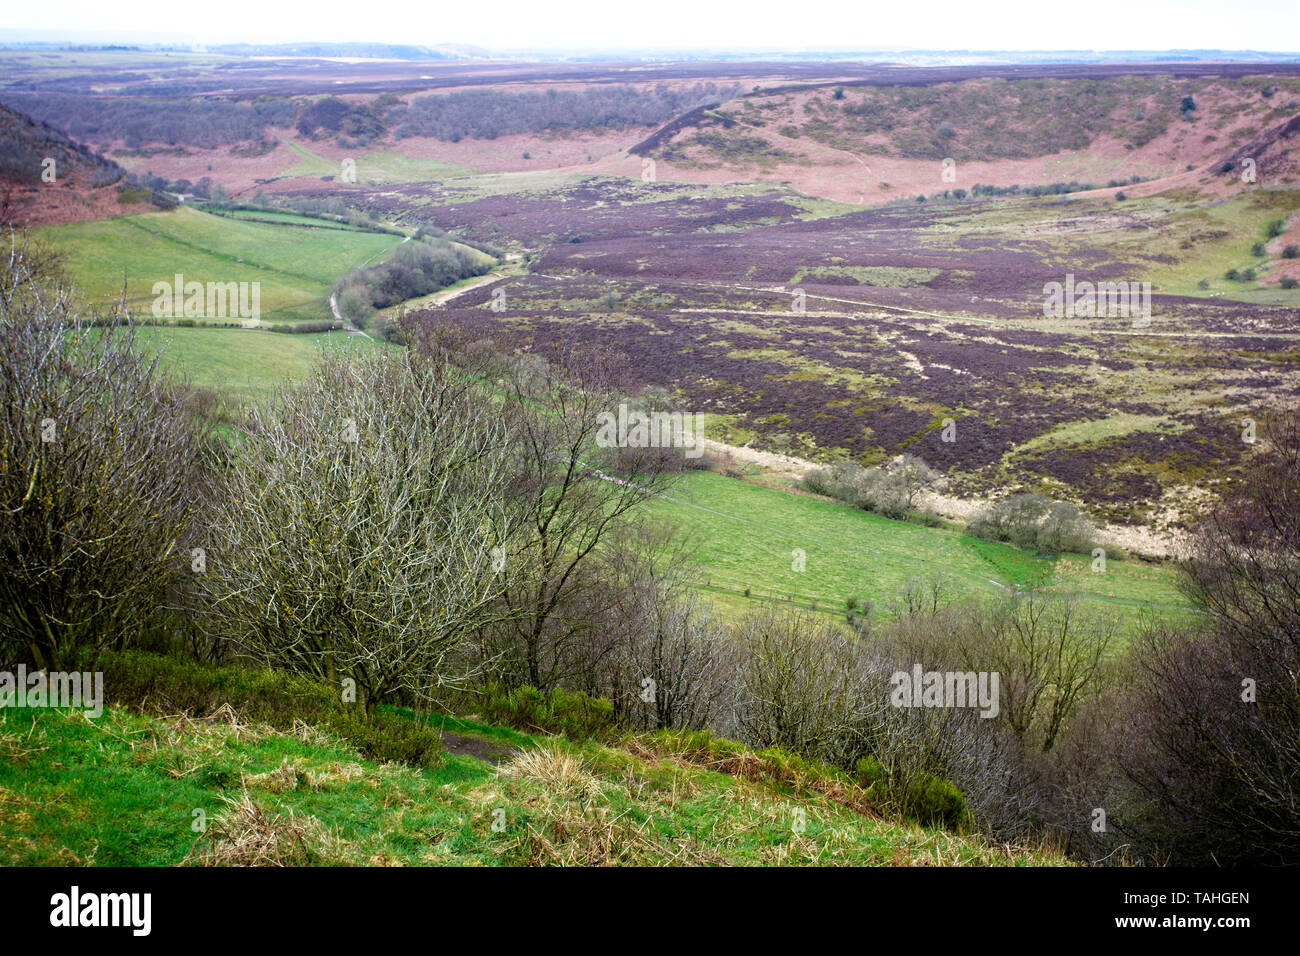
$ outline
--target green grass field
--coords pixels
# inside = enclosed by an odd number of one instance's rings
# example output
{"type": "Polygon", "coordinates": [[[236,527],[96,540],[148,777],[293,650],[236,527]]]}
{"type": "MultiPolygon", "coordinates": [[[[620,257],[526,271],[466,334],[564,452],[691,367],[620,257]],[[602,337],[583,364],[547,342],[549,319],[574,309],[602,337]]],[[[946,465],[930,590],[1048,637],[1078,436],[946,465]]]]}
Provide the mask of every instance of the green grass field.
{"type": "Polygon", "coordinates": [[[698,865],[1062,865],[1062,858],[858,812],[805,785],[733,776],[657,754],[653,737],[629,749],[522,735],[462,720],[450,722],[456,734],[505,750],[501,771],[476,757],[449,755],[434,769],[368,761],[340,740],[301,724],[291,733],[218,719],[156,718],[111,706],[97,719],[62,710],[0,711],[0,865],[150,866],[182,864],[381,865],[693,864],[698,865]]]}
{"type": "Polygon", "coordinates": [[[172,283],[176,274],[202,282],[259,282],[262,321],[330,318],[328,292],[332,282],[349,269],[390,252],[402,239],[397,236],[319,226],[240,221],[184,207],[173,210],[43,228],[37,234],[66,254],[70,270],[84,296],[93,304],[107,307],[116,302],[126,280],[128,302],[147,315],[153,300],[153,286],[157,281],[172,283]]]}
{"type": "Polygon", "coordinates": [[[973,538],[958,531],[896,521],[815,497],[769,488],[707,472],[687,473],[666,497],[646,505],[652,515],[673,521],[694,540],[702,570],[700,590],[730,614],[744,613],[764,602],[786,602],[843,616],[849,595],[873,604],[875,617],[886,617],[888,604],[910,580],[938,577],[955,596],[993,597],[1033,585],[1077,598],[1082,608],[1099,616],[1117,618],[1128,633],[1145,617],[1184,619],[1195,613],[1177,586],[1179,577],[1174,567],[1136,561],[1108,561],[1104,572],[1093,573],[1091,557],[1064,554],[1054,559],[1039,557],[1013,547],[973,538]],[[798,550],[804,553],[804,571],[795,570],[798,550]]]}
{"type": "MultiPolygon", "coordinates": [[[[416,182],[467,176],[474,173],[473,169],[427,158],[414,157],[393,151],[378,151],[367,153],[359,153],[354,157],[357,185],[416,182]]],[[[286,142],[285,144],[299,160],[296,164],[280,173],[279,178],[339,176],[342,165],[299,144],[286,142]]]]}
{"type": "Polygon", "coordinates": [[[267,396],[277,387],[303,378],[323,349],[341,349],[359,352],[393,347],[382,341],[344,332],[305,334],[281,334],[260,330],[220,328],[179,328],[158,326],[138,329],[139,341],[144,348],[161,350],[163,367],[196,387],[209,388],[236,402],[256,401],[267,396]]]}

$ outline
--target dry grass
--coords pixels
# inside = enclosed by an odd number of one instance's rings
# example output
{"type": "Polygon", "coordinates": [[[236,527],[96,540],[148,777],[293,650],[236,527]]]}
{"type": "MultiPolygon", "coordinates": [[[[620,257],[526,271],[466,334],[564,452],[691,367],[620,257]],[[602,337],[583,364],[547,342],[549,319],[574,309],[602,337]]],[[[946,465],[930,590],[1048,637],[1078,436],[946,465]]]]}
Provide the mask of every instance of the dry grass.
{"type": "Polygon", "coordinates": [[[237,797],[222,797],[227,807],[212,820],[202,838],[183,862],[187,865],[210,866],[295,866],[318,865],[338,861],[337,840],[310,817],[302,817],[292,813],[277,814],[256,803],[245,788],[237,797]]]}
{"type": "Polygon", "coordinates": [[[302,788],[314,791],[333,789],[363,782],[375,774],[359,763],[333,761],[321,767],[309,767],[299,760],[291,762],[286,757],[278,768],[263,773],[251,775],[245,778],[245,786],[276,793],[290,792],[302,788]]]}
{"type": "Polygon", "coordinates": [[[521,752],[500,771],[503,775],[537,781],[558,798],[597,796],[601,790],[597,779],[586,769],[585,760],[579,755],[552,748],[542,747],[521,752]]]}
{"type": "Polygon", "coordinates": [[[785,784],[798,793],[815,793],[871,819],[881,819],[881,814],[864,789],[846,780],[834,780],[802,772],[797,768],[783,767],[750,751],[736,753],[703,751],[670,752],[632,736],[623,745],[628,752],[645,759],[666,758],[683,765],[698,767],[753,782],[773,782],[785,784]]]}
{"type": "MultiPolygon", "coordinates": [[[[582,755],[547,746],[521,752],[498,772],[509,791],[528,791],[513,793],[528,809],[529,820],[519,833],[501,845],[498,852],[518,865],[602,866],[615,865],[701,865],[726,863],[722,855],[688,837],[667,838],[655,829],[652,817],[639,818],[626,808],[618,809],[613,798],[624,795],[616,782],[600,783],[582,755]]],[[[624,780],[626,786],[644,798],[646,788],[633,777],[624,780]]],[[[679,793],[673,789],[669,802],[675,802],[679,793]]],[[[490,803],[497,793],[484,794],[490,803]]]]}

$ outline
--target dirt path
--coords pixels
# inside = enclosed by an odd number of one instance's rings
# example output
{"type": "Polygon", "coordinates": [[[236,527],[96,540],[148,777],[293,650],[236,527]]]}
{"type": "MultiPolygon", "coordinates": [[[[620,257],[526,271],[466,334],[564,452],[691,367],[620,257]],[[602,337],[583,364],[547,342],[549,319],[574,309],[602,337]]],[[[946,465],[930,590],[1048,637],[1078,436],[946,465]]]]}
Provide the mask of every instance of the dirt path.
{"type": "MultiPolygon", "coordinates": [[[[1156,331],[1149,327],[1126,329],[1074,328],[1061,329],[1054,326],[1050,331],[1070,334],[1124,336],[1146,336],[1176,338],[1235,338],[1300,339],[1300,333],[1273,331],[1262,332],[1156,331]]],[[[805,298],[863,306],[889,312],[901,313],[963,323],[980,323],[992,325],[1004,325],[1009,328],[1020,328],[1025,320],[1005,320],[932,312],[859,300],[805,293],[805,298]]],[[[744,291],[786,295],[793,298],[795,292],[779,287],[752,287],[731,283],[712,283],[717,286],[744,291]]],[[[845,317],[853,317],[852,313],[838,313],[825,311],[817,314],[845,317]]],[[[748,314],[769,314],[754,310],[741,310],[748,314]]]]}
{"type": "Polygon", "coordinates": [[[423,304],[430,307],[441,306],[474,289],[490,284],[507,277],[505,273],[494,271],[467,281],[461,285],[441,291],[423,299],[423,304]]]}
{"type": "Polygon", "coordinates": [[[344,323],[345,329],[348,334],[361,335],[368,338],[373,339],[370,335],[342,315],[337,305],[336,295],[332,292],[329,301],[333,315],[335,319],[344,323]]]}
{"type": "Polygon", "coordinates": [[[509,760],[511,755],[510,748],[496,745],[477,738],[463,736],[443,731],[442,738],[447,752],[455,755],[471,757],[495,765],[501,764],[509,760]]]}

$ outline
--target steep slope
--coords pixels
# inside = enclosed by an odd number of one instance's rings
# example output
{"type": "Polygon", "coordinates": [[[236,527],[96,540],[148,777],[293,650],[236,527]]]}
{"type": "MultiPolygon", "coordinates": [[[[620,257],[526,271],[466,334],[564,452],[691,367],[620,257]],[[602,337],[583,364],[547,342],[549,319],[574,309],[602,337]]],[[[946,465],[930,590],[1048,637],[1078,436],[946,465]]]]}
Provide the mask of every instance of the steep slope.
{"type": "Polygon", "coordinates": [[[1196,185],[1211,194],[1221,194],[1225,181],[1214,177],[1226,159],[1253,157],[1275,185],[1295,178],[1292,133],[1283,132],[1297,115],[1300,84],[1294,77],[1241,77],[1115,76],[1111,77],[1010,80],[986,78],[922,85],[826,85],[758,92],[680,116],[631,148],[633,156],[655,159],[660,177],[709,182],[740,176],[787,181],[808,193],[867,205],[979,185],[1004,189],[1066,183],[1118,188],[1143,179],[1147,192],[1172,185],[1196,185]]]}
{"type": "Polygon", "coordinates": [[[118,191],[112,188],[127,174],[120,166],[52,128],[0,104],[0,220],[27,225],[41,225],[98,218],[120,211],[118,191]]]}

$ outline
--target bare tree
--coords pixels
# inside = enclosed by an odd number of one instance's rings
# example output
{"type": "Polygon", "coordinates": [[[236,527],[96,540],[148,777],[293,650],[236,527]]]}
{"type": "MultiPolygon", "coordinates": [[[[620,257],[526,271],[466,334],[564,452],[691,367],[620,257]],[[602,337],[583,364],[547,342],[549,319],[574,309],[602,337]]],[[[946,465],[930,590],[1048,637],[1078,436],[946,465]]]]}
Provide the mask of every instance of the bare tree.
{"type": "Polygon", "coordinates": [[[867,751],[869,727],[889,705],[886,692],[861,679],[868,652],[860,643],[833,623],[820,621],[805,613],[767,608],[743,620],[734,633],[741,657],[735,684],[734,721],[742,740],[756,747],[775,746],[849,768],[867,751]]]}
{"type": "Polygon", "coordinates": [[[27,237],[11,231],[0,269],[0,657],[23,658],[42,668],[69,669],[89,664],[104,647],[121,648],[155,622],[184,565],[177,555],[197,509],[203,445],[185,411],[185,391],[163,379],[156,359],[139,351],[131,328],[93,326],[47,252],[27,237]]]}
{"type": "Polygon", "coordinates": [[[640,729],[707,728],[720,716],[728,696],[736,660],[733,643],[707,606],[700,604],[691,587],[691,577],[697,572],[692,541],[669,526],[636,523],[608,542],[602,562],[609,595],[618,597],[607,607],[605,631],[616,642],[607,667],[606,685],[593,691],[612,698],[618,716],[640,729]]]}
{"type": "Polygon", "coordinates": [[[207,573],[199,577],[210,601],[209,627],[247,658],[336,680],[350,679],[366,708],[395,694],[419,700],[468,676],[464,638],[499,612],[502,558],[516,522],[507,489],[510,473],[506,435],[482,386],[440,358],[407,351],[358,358],[326,353],[306,383],[282,394],[270,412],[253,414],[225,495],[217,504],[211,530],[207,573]]]}
{"type": "Polygon", "coordinates": [[[516,354],[495,369],[505,396],[503,416],[510,434],[511,494],[527,516],[520,533],[511,538],[502,600],[510,610],[509,621],[485,637],[485,654],[500,659],[500,674],[507,683],[526,683],[544,690],[566,683],[574,675],[573,666],[598,639],[591,616],[585,612],[603,587],[593,569],[602,542],[634,508],[661,491],[671,478],[664,459],[655,448],[600,447],[597,438],[602,413],[615,414],[625,392],[620,381],[621,362],[614,354],[599,349],[566,352],[551,362],[538,355],[516,354]]]}
{"type": "Polygon", "coordinates": [[[1208,629],[1158,629],[1139,639],[1124,769],[1147,803],[1133,826],[1163,858],[1181,863],[1226,865],[1236,863],[1300,864],[1300,594],[1300,412],[1293,410],[1267,423],[1268,448],[1236,487],[1204,521],[1196,536],[1187,566],[1189,591],[1209,616],[1208,629]]]}

